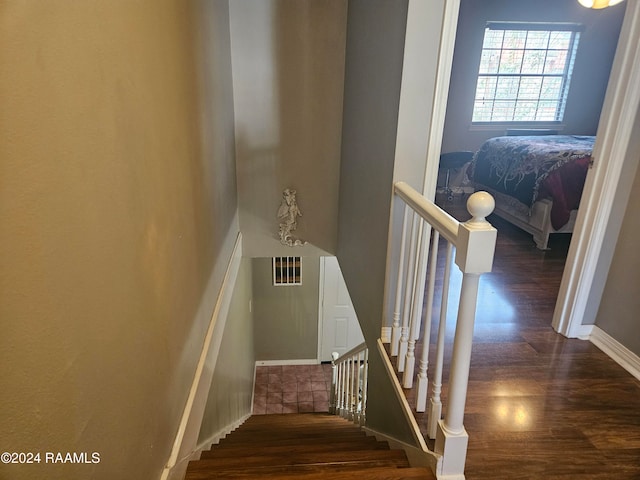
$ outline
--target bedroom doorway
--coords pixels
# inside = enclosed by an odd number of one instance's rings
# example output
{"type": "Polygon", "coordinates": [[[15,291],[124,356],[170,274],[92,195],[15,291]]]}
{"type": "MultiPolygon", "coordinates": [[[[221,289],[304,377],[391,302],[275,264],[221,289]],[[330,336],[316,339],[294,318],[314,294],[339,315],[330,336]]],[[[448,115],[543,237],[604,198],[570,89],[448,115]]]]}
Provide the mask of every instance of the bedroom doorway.
{"type": "MultiPolygon", "coordinates": [[[[596,278],[596,268],[601,266],[601,252],[610,218],[622,215],[631,186],[625,179],[625,173],[634,172],[639,160],[632,155],[627,159],[627,150],[630,145],[640,98],[640,56],[637,51],[640,40],[640,5],[636,2],[626,2],[626,12],[607,89],[607,94],[598,125],[596,142],[594,149],[595,167],[589,171],[574,232],[565,267],[552,324],[555,330],[568,337],[588,337],[591,326],[582,325],[582,319],[589,315],[595,316],[599,301],[589,305],[589,297],[596,281],[603,282],[596,278]],[[598,159],[607,159],[606,168],[598,168],[605,164],[598,159]]],[[[460,0],[444,0],[443,5],[443,18],[434,103],[431,113],[424,186],[425,196],[434,197],[438,171],[438,163],[444,131],[444,123],[460,4],[460,0]]],[[[421,59],[410,53],[419,48],[419,44],[410,44],[421,40],[420,28],[428,23],[428,15],[434,14],[419,4],[419,0],[410,0],[405,50],[405,71],[424,73],[430,66],[420,65],[421,59]]],[[[403,72],[402,89],[414,87],[403,72]]],[[[434,93],[425,91],[421,93],[427,96],[434,93]]]]}

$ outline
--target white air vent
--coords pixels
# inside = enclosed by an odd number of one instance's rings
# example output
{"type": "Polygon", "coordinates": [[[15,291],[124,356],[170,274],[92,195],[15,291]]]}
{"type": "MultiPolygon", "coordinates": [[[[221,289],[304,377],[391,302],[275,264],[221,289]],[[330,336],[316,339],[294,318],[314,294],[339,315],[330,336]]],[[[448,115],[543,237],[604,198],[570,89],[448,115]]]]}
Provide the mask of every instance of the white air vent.
{"type": "Polygon", "coordinates": [[[273,286],[281,286],[302,285],[301,266],[301,257],[273,257],[273,286]]]}

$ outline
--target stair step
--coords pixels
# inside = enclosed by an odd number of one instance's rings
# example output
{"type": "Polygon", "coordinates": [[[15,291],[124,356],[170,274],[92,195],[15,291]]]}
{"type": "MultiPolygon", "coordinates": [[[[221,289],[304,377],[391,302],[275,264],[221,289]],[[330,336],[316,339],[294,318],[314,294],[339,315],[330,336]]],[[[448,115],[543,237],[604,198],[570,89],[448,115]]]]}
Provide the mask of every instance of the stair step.
{"type": "MultiPolygon", "coordinates": [[[[353,451],[369,449],[374,450],[389,450],[389,446],[387,442],[379,442],[373,437],[366,437],[357,442],[327,442],[325,438],[322,443],[316,443],[300,445],[296,445],[296,452],[315,452],[340,450],[347,451],[353,451]]],[[[246,454],[247,450],[246,445],[217,445],[210,450],[201,452],[201,459],[206,458],[219,458],[231,456],[237,456],[241,454],[246,454]]],[[[251,448],[252,455],[285,453],[291,456],[291,445],[267,445],[269,446],[256,445],[251,448]]]]}
{"type": "Polygon", "coordinates": [[[357,442],[368,441],[368,437],[363,434],[356,435],[346,435],[338,437],[332,437],[322,436],[314,437],[298,438],[294,437],[285,439],[278,439],[262,438],[261,441],[255,441],[251,439],[242,439],[230,436],[222,440],[214,448],[228,448],[235,447],[239,445],[265,445],[263,444],[286,446],[309,445],[327,443],[331,443],[335,441],[345,442],[343,441],[357,442]]]}
{"type": "Polygon", "coordinates": [[[367,436],[361,428],[342,418],[326,414],[292,414],[288,415],[266,415],[250,417],[245,423],[208,451],[202,452],[200,461],[190,461],[185,480],[247,480],[251,479],[284,480],[343,480],[356,478],[378,480],[394,480],[413,479],[432,480],[436,477],[426,468],[411,468],[404,450],[390,450],[388,442],[378,442],[375,437],[367,436]]]}
{"type": "Polygon", "coordinates": [[[422,467],[409,467],[405,468],[389,467],[372,467],[364,469],[357,468],[327,469],[319,470],[315,469],[306,471],[301,469],[297,469],[280,472],[272,472],[264,471],[256,473],[256,471],[218,472],[211,473],[203,472],[188,472],[184,480],[253,480],[257,478],[264,480],[352,480],[357,477],[363,480],[436,480],[430,470],[422,467]]]}
{"type": "Polygon", "coordinates": [[[303,423],[308,424],[312,423],[329,424],[344,424],[345,420],[339,416],[327,413],[298,413],[294,414],[283,414],[261,415],[256,415],[252,416],[245,421],[243,425],[262,424],[266,423],[271,424],[279,423],[286,424],[303,423]]]}
{"type": "Polygon", "coordinates": [[[312,443],[320,438],[326,441],[339,440],[352,440],[356,441],[359,439],[366,438],[365,432],[347,432],[347,433],[296,431],[297,432],[275,433],[265,432],[250,434],[232,433],[219,442],[229,444],[259,444],[263,443],[268,444],[290,444],[303,443],[307,442],[312,443]]]}
{"type": "Polygon", "coordinates": [[[379,465],[409,466],[404,450],[377,450],[343,451],[339,450],[314,452],[300,452],[296,450],[278,454],[255,454],[248,448],[244,457],[237,457],[205,458],[196,462],[195,469],[207,469],[214,465],[219,470],[265,466],[278,466],[311,465],[350,463],[369,463],[374,462],[379,465]]]}

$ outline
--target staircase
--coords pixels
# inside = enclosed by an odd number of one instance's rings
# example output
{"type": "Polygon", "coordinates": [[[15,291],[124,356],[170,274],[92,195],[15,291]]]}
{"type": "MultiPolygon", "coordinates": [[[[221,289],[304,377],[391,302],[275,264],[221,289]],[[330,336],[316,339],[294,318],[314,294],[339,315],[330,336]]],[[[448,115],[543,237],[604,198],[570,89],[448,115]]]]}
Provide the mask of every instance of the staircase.
{"type": "Polygon", "coordinates": [[[380,442],[365,433],[351,422],[337,416],[325,414],[252,415],[245,423],[210,450],[202,452],[200,461],[190,461],[185,480],[225,479],[266,479],[339,480],[357,478],[371,480],[436,479],[428,468],[411,468],[403,450],[391,450],[386,442],[380,442]]]}

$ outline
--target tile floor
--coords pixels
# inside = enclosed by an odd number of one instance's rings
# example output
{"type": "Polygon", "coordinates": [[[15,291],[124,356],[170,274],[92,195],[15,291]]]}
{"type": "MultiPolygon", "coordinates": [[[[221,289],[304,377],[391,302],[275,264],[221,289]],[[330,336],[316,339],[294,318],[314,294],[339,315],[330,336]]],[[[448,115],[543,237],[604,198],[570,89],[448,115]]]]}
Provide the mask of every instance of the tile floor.
{"type": "Polygon", "coordinates": [[[331,384],[331,364],[326,364],[314,365],[256,366],[256,374],[253,409],[253,414],[277,414],[323,412],[328,412],[329,391],[331,384]]]}

